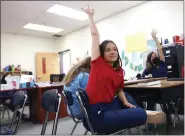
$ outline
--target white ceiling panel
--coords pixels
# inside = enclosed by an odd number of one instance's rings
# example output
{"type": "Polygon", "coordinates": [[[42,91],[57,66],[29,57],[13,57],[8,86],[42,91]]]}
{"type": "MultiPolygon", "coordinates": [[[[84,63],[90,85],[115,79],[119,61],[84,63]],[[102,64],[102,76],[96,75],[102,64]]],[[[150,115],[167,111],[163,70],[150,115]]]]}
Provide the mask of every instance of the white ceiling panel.
{"type": "Polygon", "coordinates": [[[87,25],[88,21],[87,20],[83,21],[81,21],[61,16],[45,12],[50,7],[55,4],[59,4],[73,8],[81,11],[81,7],[85,7],[88,4],[95,9],[95,15],[94,17],[95,21],[98,21],[125,10],[145,2],[147,1],[1,1],[1,32],[6,33],[15,33],[19,34],[36,36],[47,37],[53,37],[51,36],[55,34],[45,32],[41,32],[32,30],[25,29],[22,27],[28,23],[33,23],[42,25],[43,24],[53,27],[61,28],[65,30],[57,34],[64,35],[70,33],[87,25]]]}

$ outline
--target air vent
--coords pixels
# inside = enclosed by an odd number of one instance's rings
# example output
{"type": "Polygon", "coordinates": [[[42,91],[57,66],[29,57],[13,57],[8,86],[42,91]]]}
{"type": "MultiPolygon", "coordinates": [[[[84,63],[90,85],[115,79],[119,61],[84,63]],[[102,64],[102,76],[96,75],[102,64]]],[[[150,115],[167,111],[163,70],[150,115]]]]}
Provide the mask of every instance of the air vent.
{"type": "Polygon", "coordinates": [[[53,35],[53,37],[55,37],[59,38],[63,35],[55,35],[57,34],[53,35]]]}

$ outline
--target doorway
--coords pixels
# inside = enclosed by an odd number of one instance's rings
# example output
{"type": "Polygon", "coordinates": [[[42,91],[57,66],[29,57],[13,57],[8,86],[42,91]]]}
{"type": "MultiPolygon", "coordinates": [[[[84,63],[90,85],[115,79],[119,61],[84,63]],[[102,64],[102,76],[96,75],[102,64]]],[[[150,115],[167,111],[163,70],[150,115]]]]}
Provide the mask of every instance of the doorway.
{"type": "Polygon", "coordinates": [[[66,51],[59,52],[60,62],[60,73],[63,74],[61,73],[67,74],[67,73],[71,67],[71,56],[70,49],[68,50],[64,50],[66,51]]]}

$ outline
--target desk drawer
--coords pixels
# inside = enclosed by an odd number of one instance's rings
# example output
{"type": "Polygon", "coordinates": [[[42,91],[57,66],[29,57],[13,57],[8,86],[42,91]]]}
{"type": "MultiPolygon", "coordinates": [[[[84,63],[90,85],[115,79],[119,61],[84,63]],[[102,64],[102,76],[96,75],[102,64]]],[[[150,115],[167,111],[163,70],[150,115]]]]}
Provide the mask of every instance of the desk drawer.
{"type": "Polygon", "coordinates": [[[167,55],[176,56],[176,47],[174,46],[167,46],[169,47],[164,47],[163,50],[164,56],[169,56],[167,55]]]}
{"type": "Polygon", "coordinates": [[[167,66],[167,71],[178,71],[178,65],[176,65],[173,63],[168,63],[167,66]]]}
{"type": "Polygon", "coordinates": [[[178,78],[179,76],[179,72],[176,70],[167,70],[167,77],[170,78],[178,78]]]}
{"type": "Polygon", "coordinates": [[[178,58],[170,55],[166,55],[168,56],[165,56],[165,62],[168,63],[176,63],[177,59],[178,58]]]}

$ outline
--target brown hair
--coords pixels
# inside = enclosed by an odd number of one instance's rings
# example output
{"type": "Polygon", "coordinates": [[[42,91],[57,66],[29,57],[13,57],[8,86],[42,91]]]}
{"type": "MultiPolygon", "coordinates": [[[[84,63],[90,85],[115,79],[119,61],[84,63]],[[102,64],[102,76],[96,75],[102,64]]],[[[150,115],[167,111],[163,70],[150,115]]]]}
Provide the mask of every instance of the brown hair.
{"type": "Polygon", "coordinates": [[[89,74],[90,70],[90,67],[91,57],[86,57],[86,58],[82,60],[73,66],[68,72],[64,78],[63,82],[65,86],[68,86],[73,79],[81,72],[88,72],[89,74]]]}
{"type": "MultiPolygon", "coordinates": [[[[104,57],[104,55],[105,49],[108,43],[112,43],[116,45],[115,43],[111,40],[104,40],[100,45],[99,49],[100,47],[100,53],[102,57],[103,59],[104,57]]],[[[117,46],[116,47],[118,53],[118,57],[116,61],[114,62],[113,67],[114,69],[115,67],[117,71],[118,70],[122,67],[122,62],[118,51],[117,46]]]]}

